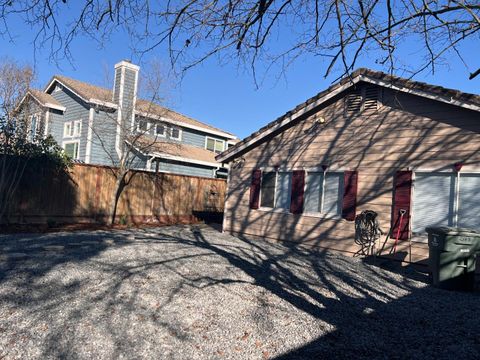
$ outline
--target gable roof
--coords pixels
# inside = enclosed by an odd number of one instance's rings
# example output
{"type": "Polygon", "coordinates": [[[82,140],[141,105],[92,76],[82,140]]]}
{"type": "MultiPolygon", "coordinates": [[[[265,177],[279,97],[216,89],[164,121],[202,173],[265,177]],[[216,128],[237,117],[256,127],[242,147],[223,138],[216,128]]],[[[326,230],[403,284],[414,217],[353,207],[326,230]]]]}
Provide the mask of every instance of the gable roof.
{"type": "MultiPolygon", "coordinates": [[[[26,96],[24,98],[29,95],[36,101],[41,105],[45,107],[54,109],[62,111],[65,111],[65,107],[57,101],[54,97],[49,94],[45,93],[40,90],[35,89],[31,88],[27,92],[26,96]]],[[[21,102],[25,101],[23,100],[23,98],[21,102]]]]}
{"type": "Polygon", "coordinates": [[[236,155],[253,147],[264,138],[272,133],[280,130],[303,115],[309,112],[354,86],[360,82],[364,82],[423,97],[433,100],[480,112],[480,96],[451,89],[390,75],[382,72],[364,68],[361,68],[356,70],[348,77],[342,79],[325,90],[315,95],[278,118],[245,138],[233,146],[216,156],[217,161],[224,163],[231,161],[236,155]]]}
{"type": "MultiPolygon", "coordinates": [[[[151,118],[158,117],[163,121],[170,122],[182,126],[203,131],[229,138],[236,139],[236,136],[230,133],[199,121],[147,100],[137,98],[136,103],[136,113],[151,118]]],[[[54,75],[45,89],[46,93],[56,81],[65,86],[86,102],[97,103],[104,106],[116,108],[118,106],[113,103],[113,94],[112,90],[67,77],[58,75],[54,75]]]]}

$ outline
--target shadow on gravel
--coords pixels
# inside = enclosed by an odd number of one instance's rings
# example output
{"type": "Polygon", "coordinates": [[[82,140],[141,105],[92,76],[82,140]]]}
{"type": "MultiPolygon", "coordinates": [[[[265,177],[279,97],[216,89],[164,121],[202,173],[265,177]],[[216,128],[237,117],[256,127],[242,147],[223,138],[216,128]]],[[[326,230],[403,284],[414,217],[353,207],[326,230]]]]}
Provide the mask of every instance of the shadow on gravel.
{"type": "MultiPolygon", "coordinates": [[[[273,253],[262,246],[262,242],[252,242],[242,238],[243,243],[249,246],[254,255],[249,257],[218,247],[207,240],[200,230],[195,230],[194,235],[198,246],[212,251],[228,260],[231,264],[253,277],[256,285],[264,288],[303,311],[334,326],[335,330],[300,348],[278,357],[276,359],[375,359],[394,358],[423,359],[427,358],[446,359],[459,356],[463,358],[480,358],[480,319],[476,316],[480,311],[480,297],[476,294],[447,292],[429,287],[415,288],[409,285],[409,278],[418,281],[428,281],[427,276],[412,268],[400,268],[388,269],[403,273],[399,280],[395,280],[372,267],[354,269],[349,261],[344,261],[343,268],[339,266],[344,258],[337,256],[335,262],[330,261],[327,253],[292,247],[278,253],[273,253]],[[313,269],[317,279],[304,279],[298,271],[299,266],[313,269]],[[390,290],[405,289],[406,295],[395,300],[390,290]],[[326,296],[313,289],[320,284],[330,290],[330,296],[326,296]]],[[[382,262],[379,267],[388,267],[390,262],[382,262]]]]}
{"type": "MultiPolygon", "coordinates": [[[[7,283],[16,285],[16,291],[0,291],[0,305],[23,310],[29,325],[49,321],[48,335],[42,341],[41,357],[75,358],[85,345],[86,332],[99,341],[93,345],[98,357],[147,357],[153,353],[139,354],[142,349],[158,340],[159,344],[171,341],[157,336],[143,338],[138,330],[150,326],[155,335],[158,329],[164,329],[172,339],[186,344],[191,335],[175,318],[188,310],[180,308],[177,315],[167,316],[172,311],[168,305],[182,297],[196,298],[198,289],[219,286],[228,292],[231,284],[248,284],[274,295],[291,305],[307,317],[329,324],[321,336],[297,349],[282,355],[277,359],[346,358],[364,359],[403,358],[450,358],[454,355],[465,358],[480,358],[480,323],[476,315],[480,313],[479,295],[443,291],[419,284],[410,269],[402,269],[402,276],[342,256],[295,247],[236,238],[221,234],[210,227],[192,226],[142,230],[62,234],[50,234],[42,236],[11,236],[1,241],[2,256],[9,260],[0,262],[0,287],[7,283]],[[159,286],[168,279],[173,286],[159,286]],[[93,272],[82,274],[87,267],[93,272]],[[209,273],[217,265],[218,271],[209,273]]],[[[268,324],[270,314],[266,311],[263,318],[254,320],[268,324]]],[[[172,354],[158,349],[166,357],[175,357],[175,347],[172,354]]],[[[292,332],[291,337],[300,336],[292,332]]]]}

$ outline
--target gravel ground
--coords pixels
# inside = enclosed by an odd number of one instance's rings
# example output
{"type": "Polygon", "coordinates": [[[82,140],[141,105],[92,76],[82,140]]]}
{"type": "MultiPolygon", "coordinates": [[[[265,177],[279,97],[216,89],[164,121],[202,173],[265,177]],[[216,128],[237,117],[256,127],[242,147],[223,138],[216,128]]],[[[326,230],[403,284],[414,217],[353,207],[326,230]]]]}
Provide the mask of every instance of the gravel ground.
{"type": "Polygon", "coordinates": [[[419,359],[480,358],[480,294],[443,291],[430,287],[423,276],[411,269],[393,271],[355,259],[327,253],[312,253],[303,249],[262,242],[250,242],[226,235],[206,226],[174,226],[141,230],[105,231],[0,236],[0,359],[32,358],[113,359],[131,358],[182,359],[346,358],[357,359],[419,359]]]}

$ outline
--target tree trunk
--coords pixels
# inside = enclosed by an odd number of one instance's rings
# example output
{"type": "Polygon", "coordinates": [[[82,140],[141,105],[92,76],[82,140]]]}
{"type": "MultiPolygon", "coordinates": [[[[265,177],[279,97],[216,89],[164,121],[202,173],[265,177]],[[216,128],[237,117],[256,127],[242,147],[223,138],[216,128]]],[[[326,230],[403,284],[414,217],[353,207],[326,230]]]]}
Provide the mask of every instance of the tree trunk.
{"type": "Polygon", "coordinates": [[[118,203],[120,197],[125,186],[125,177],[128,172],[128,170],[124,170],[118,175],[117,179],[115,189],[112,200],[111,209],[110,213],[111,213],[110,223],[112,226],[115,222],[116,215],[118,203]]]}

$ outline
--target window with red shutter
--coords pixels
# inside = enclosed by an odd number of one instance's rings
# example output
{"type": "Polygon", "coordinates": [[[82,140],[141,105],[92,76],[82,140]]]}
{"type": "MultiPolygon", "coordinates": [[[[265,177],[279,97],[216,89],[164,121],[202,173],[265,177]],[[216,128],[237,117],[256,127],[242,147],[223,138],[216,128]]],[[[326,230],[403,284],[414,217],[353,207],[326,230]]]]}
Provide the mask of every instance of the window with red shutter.
{"type": "Polygon", "coordinates": [[[258,209],[259,207],[260,190],[261,186],[262,171],[258,169],[254,169],[252,173],[252,176],[250,190],[250,200],[249,204],[251,209],[258,209]]]}
{"type": "Polygon", "coordinates": [[[412,178],[412,171],[397,171],[395,176],[394,185],[392,216],[391,215],[392,222],[391,231],[392,237],[396,237],[400,226],[399,240],[408,240],[410,233],[410,218],[411,200],[412,178]],[[401,210],[405,210],[406,212],[401,220],[401,210]]]}
{"type": "Polygon", "coordinates": [[[347,220],[351,221],[355,220],[356,213],[356,209],[357,187],[358,175],[357,171],[345,171],[344,176],[344,191],[343,196],[342,217],[347,220]]]}
{"type": "Polygon", "coordinates": [[[292,184],[290,206],[290,212],[293,214],[299,214],[303,212],[304,198],[305,176],[305,171],[301,170],[293,171],[292,176],[292,184]]]}

